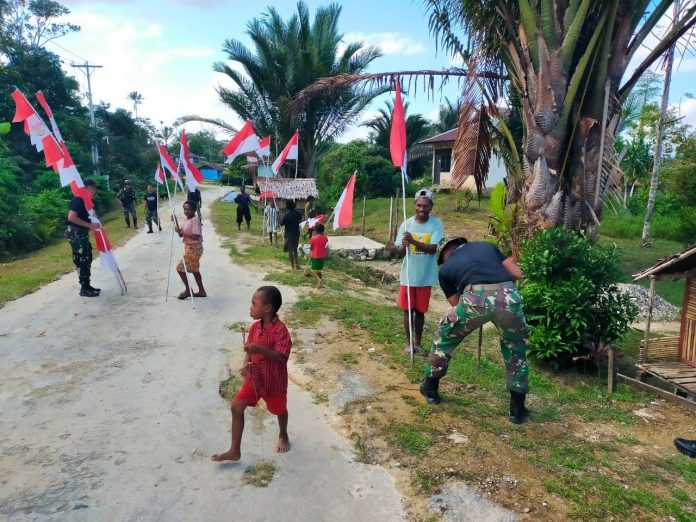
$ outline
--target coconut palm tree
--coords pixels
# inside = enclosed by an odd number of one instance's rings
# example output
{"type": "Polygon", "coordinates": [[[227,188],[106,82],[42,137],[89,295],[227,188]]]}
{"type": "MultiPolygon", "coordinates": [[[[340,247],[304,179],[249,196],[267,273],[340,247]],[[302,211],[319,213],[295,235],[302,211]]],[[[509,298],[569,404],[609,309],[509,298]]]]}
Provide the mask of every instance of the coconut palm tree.
{"type": "Polygon", "coordinates": [[[472,173],[480,189],[486,177],[491,144],[495,137],[508,172],[509,201],[523,202],[528,230],[556,226],[579,228],[599,221],[610,184],[617,168],[614,136],[620,117],[620,106],[643,73],[663,56],[673,44],[689,33],[696,22],[696,1],[685,2],[678,22],[659,36],[631,74],[625,77],[630,63],[675,0],[451,0],[425,0],[429,15],[429,25],[440,46],[452,55],[463,59],[468,70],[412,71],[349,76],[323,81],[301,94],[307,100],[318,89],[342,88],[360,82],[383,83],[397,77],[424,77],[432,90],[435,77],[468,76],[463,83],[463,107],[455,149],[454,182],[461,183],[472,173]],[[501,114],[496,103],[501,96],[507,100],[510,109],[501,114]]]}
{"type": "Polygon", "coordinates": [[[462,106],[460,98],[453,102],[449,98],[445,97],[445,101],[439,106],[438,113],[438,117],[433,126],[434,130],[438,133],[443,133],[456,127],[457,127],[462,106]]]}
{"type": "Polygon", "coordinates": [[[144,97],[138,91],[133,91],[128,94],[127,98],[133,102],[133,106],[136,121],[138,118],[138,114],[137,110],[138,106],[142,104],[144,97]]]}
{"type": "MultiPolygon", "coordinates": [[[[318,152],[324,144],[342,134],[371,100],[383,91],[359,89],[351,86],[315,97],[311,102],[292,112],[289,107],[291,101],[300,91],[320,78],[341,74],[359,74],[382,53],[375,47],[364,47],[361,42],[344,43],[338,25],[341,8],[337,3],[318,8],[312,22],[307,4],[299,1],[296,13],[286,22],[274,7],[269,7],[264,15],[248,22],[246,32],[252,43],[251,49],[235,38],[227,40],[223,48],[228,58],[227,62],[217,62],[213,69],[225,75],[235,84],[233,89],[218,87],[219,98],[242,120],[250,119],[259,135],[273,135],[279,147],[283,147],[296,130],[299,130],[300,170],[308,177],[314,177],[318,152]]],[[[178,121],[201,119],[189,116],[178,121]]]]}

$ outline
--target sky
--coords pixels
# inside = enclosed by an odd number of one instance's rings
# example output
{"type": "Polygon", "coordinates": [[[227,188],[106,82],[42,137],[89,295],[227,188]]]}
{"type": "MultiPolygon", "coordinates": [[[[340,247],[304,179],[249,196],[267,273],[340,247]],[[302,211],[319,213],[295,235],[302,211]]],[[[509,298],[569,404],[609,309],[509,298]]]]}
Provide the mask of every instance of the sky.
{"type": "MultiPolygon", "coordinates": [[[[70,66],[70,62],[103,65],[92,76],[93,100],[107,102],[114,108],[122,107],[132,111],[134,106],[127,98],[128,92],[137,91],[145,98],[138,108],[138,116],[150,118],[155,125],[172,125],[177,117],[188,114],[218,118],[240,126],[240,120],[218,100],[216,86],[232,87],[231,82],[223,75],[212,71],[213,63],[227,59],[222,49],[226,39],[237,39],[249,46],[251,41],[244,35],[247,22],[263,13],[270,3],[232,0],[63,0],[63,4],[72,11],[67,20],[82,27],[81,31],[47,44],[49,49],[62,57],[66,71],[75,76],[86,91],[86,82],[83,74],[70,66]]],[[[383,56],[373,62],[369,72],[421,69],[441,69],[451,65],[451,59],[436,49],[434,40],[429,34],[424,6],[420,0],[344,0],[339,25],[346,42],[360,41],[381,47],[383,56]]],[[[696,126],[696,99],[690,99],[686,93],[696,93],[696,57],[687,57],[673,77],[669,103],[679,107],[686,122],[696,126]]],[[[434,119],[443,95],[455,100],[458,91],[456,83],[451,83],[433,98],[420,87],[412,89],[405,98],[410,104],[409,113],[419,113],[434,119]]],[[[296,10],[296,1],[278,0],[272,3],[286,20],[296,10]]],[[[361,120],[369,119],[392,95],[383,95],[372,103],[361,120]]],[[[367,136],[367,129],[356,125],[340,141],[367,136]]],[[[318,6],[327,4],[327,0],[306,0],[312,14],[318,6]]],[[[650,42],[636,54],[646,57],[650,42]]],[[[186,124],[189,131],[201,129],[200,124],[186,124]]]]}

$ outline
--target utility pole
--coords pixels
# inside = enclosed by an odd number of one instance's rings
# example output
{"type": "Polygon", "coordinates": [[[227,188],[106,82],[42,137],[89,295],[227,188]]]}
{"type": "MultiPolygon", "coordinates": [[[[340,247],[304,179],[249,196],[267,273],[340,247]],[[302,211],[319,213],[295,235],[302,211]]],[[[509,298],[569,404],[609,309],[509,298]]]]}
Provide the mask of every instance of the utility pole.
{"type": "MultiPolygon", "coordinates": [[[[78,69],[84,69],[83,73],[85,74],[87,81],[87,94],[90,117],[90,126],[94,129],[96,129],[96,123],[93,102],[91,84],[91,69],[101,68],[104,66],[91,64],[87,61],[83,64],[76,64],[71,61],[71,66],[78,69]]],[[[98,165],[99,157],[97,144],[94,139],[92,136],[91,153],[93,172],[94,177],[99,175],[99,169],[98,165]]],[[[109,190],[109,176],[106,174],[107,187],[109,190]]]]}

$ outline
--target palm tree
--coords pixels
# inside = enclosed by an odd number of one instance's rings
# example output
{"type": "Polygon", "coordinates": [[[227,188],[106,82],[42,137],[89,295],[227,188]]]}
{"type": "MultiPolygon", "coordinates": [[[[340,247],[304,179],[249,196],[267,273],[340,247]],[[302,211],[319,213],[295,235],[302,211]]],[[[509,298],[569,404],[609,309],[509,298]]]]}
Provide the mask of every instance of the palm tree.
{"type": "Polygon", "coordinates": [[[437,120],[433,126],[434,130],[438,133],[443,133],[456,127],[457,127],[462,107],[461,99],[457,99],[454,103],[445,96],[445,102],[439,106],[437,120]]]}
{"type": "MultiPolygon", "coordinates": [[[[296,14],[284,21],[274,7],[269,7],[264,15],[248,22],[246,33],[254,44],[250,49],[237,39],[228,39],[223,46],[229,61],[215,63],[214,70],[228,76],[235,85],[234,89],[218,87],[219,99],[243,120],[249,119],[260,135],[273,135],[278,146],[283,147],[297,129],[300,137],[300,170],[308,177],[314,177],[318,151],[329,141],[343,134],[364,108],[382,89],[360,89],[348,87],[315,97],[310,103],[291,110],[290,103],[299,92],[320,78],[343,74],[358,74],[364,71],[370,63],[382,54],[376,47],[364,47],[362,43],[343,43],[337,26],[342,7],[336,4],[318,8],[312,23],[307,5],[299,1],[296,14]]],[[[201,119],[193,115],[178,121],[201,119]]]]}
{"type": "Polygon", "coordinates": [[[418,71],[347,76],[320,82],[301,96],[310,99],[318,89],[340,88],[360,82],[383,83],[397,77],[425,77],[432,90],[435,77],[467,76],[463,88],[463,107],[454,154],[461,159],[454,164],[453,180],[460,184],[472,173],[480,190],[486,177],[491,145],[494,137],[506,165],[509,183],[508,201],[523,202],[528,230],[556,226],[575,228],[598,223],[610,185],[617,169],[614,135],[620,118],[620,107],[642,74],[666,53],[670,47],[696,24],[696,3],[689,1],[678,21],[651,45],[649,52],[628,78],[624,78],[629,64],[674,0],[432,0],[424,0],[430,13],[429,25],[440,46],[469,65],[466,70],[418,71]],[[501,97],[506,97],[510,110],[502,114],[495,103],[501,97]]]}
{"type": "Polygon", "coordinates": [[[140,106],[145,98],[137,91],[133,91],[128,94],[127,98],[133,102],[133,105],[135,117],[136,121],[138,118],[138,114],[137,110],[139,104],[140,106]]]}

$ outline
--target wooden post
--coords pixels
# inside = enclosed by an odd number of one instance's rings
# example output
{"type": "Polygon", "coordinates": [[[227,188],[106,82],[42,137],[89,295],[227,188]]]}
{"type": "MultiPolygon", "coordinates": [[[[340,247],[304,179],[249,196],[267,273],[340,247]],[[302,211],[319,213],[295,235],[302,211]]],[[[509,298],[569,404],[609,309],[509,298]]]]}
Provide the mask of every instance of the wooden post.
{"type": "Polygon", "coordinates": [[[389,218],[389,222],[388,233],[387,243],[391,242],[392,233],[393,209],[393,197],[390,196],[389,218]]]}
{"type": "Polygon", "coordinates": [[[365,228],[366,210],[366,194],[363,199],[362,216],[361,233],[364,237],[365,232],[365,228]]]}
{"type": "Polygon", "coordinates": [[[613,393],[616,388],[616,379],[615,356],[615,346],[612,344],[609,345],[608,361],[607,374],[608,392],[613,393]]]}
{"type": "Polygon", "coordinates": [[[645,335],[643,355],[643,360],[639,361],[642,363],[646,363],[649,359],[649,346],[650,330],[651,324],[654,305],[655,293],[655,288],[656,280],[654,276],[650,277],[649,299],[649,303],[648,314],[646,322],[645,335]]]}
{"type": "Polygon", "coordinates": [[[396,242],[396,235],[398,231],[398,203],[400,195],[400,190],[401,189],[397,188],[395,201],[396,203],[394,206],[394,226],[392,232],[392,241],[396,242]]]}

